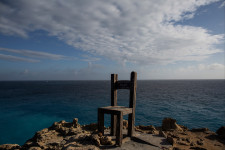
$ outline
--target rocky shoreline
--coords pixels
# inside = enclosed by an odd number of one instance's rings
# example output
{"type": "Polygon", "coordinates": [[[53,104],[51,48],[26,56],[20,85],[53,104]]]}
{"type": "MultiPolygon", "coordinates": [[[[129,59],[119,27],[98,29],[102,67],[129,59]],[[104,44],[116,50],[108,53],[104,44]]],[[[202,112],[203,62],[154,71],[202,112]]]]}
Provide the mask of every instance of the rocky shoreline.
{"type": "MultiPolygon", "coordinates": [[[[115,141],[112,137],[107,135],[103,135],[97,131],[97,124],[93,123],[88,125],[79,125],[77,117],[71,122],[66,122],[64,121],[56,122],[50,127],[37,132],[36,134],[23,145],[21,146],[17,144],[6,144],[0,145],[0,150],[39,150],[43,149],[50,150],[61,150],[59,149],[68,150],[86,150],[110,149],[111,146],[115,145],[115,141]]],[[[165,118],[162,122],[162,127],[155,127],[152,125],[145,126],[141,125],[135,127],[136,132],[140,134],[162,136],[172,145],[168,147],[158,146],[159,149],[182,150],[190,149],[201,150],[225,150],[225,126],[218,129],[216,133],[211,131],[207,128],[189,129],[184,126],[177,124],[175,119],[169,118],[165,118]]],[[[123,130],[126,130],[128,126],[127,120],[124,120],[123,125],[123,130]]],[[[109,130],[109,128],[105,128],[105,130],[109,130]]],[[[115,150],[115,146],[111,148],[115,150]]]]}

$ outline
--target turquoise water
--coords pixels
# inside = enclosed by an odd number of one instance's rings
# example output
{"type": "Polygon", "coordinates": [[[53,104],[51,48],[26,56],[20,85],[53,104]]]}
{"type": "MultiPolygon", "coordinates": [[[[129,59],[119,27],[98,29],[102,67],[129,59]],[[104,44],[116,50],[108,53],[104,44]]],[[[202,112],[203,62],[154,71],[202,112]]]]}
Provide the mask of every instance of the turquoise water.
{"type": "MultiPolygon", "coordinates": [[[[26,140],[32,137],[35,133],[37,131],[50,126],[56,121],[64,120],[68,121],[72,121],[73,118],[78,118],[80,124],[86,124],[98,121],[97,120],[97,107],[106,106],[110,105],[110,81],[51,81],[47,82],[41,81],[33,81],[25,82],[15,81],[13,82],[0,82],[0,144],[7,143],[13,143],[24,144],[26,140]]],[[[162,119],[165,117],[171,117],[177,119],[178,124],[182,124],[190,128],[207,127],[215,132],[220,126],[225,125],[225,80],[161,80],[157,81],[138,81],[136,115],[136,125],[142,124],[147,125],[151,124],[157,126],[161,125],[162,119]]],[[[118,91],[118,104],[128,106],[129,93],[125,90],[118,91]]],[[[109,116],[106,116],[106,125],[109,125],[109,116]]]]}

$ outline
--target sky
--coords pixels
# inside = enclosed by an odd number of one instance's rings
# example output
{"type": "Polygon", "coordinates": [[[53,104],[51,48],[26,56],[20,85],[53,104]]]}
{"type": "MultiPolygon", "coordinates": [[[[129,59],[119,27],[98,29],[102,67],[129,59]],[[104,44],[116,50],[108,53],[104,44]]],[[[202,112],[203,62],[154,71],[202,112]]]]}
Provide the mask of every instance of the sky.
{"type": "Polygon", "coordinates": [[[39,0],[35,1],[25,0],[0,0],[0,81],[15,80],[110,80],[110,73],[117,73],[119,79],[129,79],[130,71],[136,71],[140,80],[177,79],[225,79],[225,0],[141,0],[65,0],[39,0]]]}

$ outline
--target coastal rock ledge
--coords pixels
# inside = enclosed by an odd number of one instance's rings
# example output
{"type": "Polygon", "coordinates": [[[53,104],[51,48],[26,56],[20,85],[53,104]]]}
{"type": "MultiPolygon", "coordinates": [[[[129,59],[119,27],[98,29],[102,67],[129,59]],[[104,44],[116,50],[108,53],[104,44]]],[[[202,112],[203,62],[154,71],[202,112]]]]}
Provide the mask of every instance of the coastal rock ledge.
{"type": "MultiPolygon", "coordinates": [[[[86,150],[111,149],[121,149],[118,147],[114,147],[115,141],[111,136],[104,136],[98,132],[96,122],[88,125],[80,125],[76,117],[72,122],[68,122],[64,121],[56,122],[50,127],[37,132],[36,134],[23,145],[21,146],[17,144],[6,144],[0,145],[0,150],[43,150],[41,149],[50,150],[86,150]]],[[[164,136],[171,145],[171,147],[158,147],[159,149],[178,150],[194,149],[197,150],[225,150],[224,130],[224,126],[217,130],[217,133],[213,132],[206,128],[194,129],[190,130],[184,126],[177,124],[175,119],[169,118],[165,118],[162,122],[162,127],[155,127],[152,125],[145,126],[141,125],[135,127],[136,132],[140,134],[149,135],[164,136]]],[[[124,125],[123,130],[127,130],[127,122],[125,119],[123,125],[124,125]]],[[[131,139],[132,142],[138,142],[131,139]]],[[[109,127],[104,129],[109,130],[109,127]]]]}

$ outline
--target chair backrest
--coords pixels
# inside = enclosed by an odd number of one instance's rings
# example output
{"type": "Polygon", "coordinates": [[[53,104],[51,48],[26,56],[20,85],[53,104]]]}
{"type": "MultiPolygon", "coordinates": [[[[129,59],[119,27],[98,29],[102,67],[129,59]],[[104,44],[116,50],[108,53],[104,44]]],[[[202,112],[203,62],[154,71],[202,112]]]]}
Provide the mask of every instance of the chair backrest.
{"type": "Polygon", "coordinates": [[[130,90],[129,105],[130,108],[135,108],[136,104],[136,96],[137,80],[137,73],[133,71],[134,72],[131,72],[130,80],[118,80],[118,74],[111,74],[111,106],[117,106],[117,90],[120,89],[126,89],[130,90]]]}

